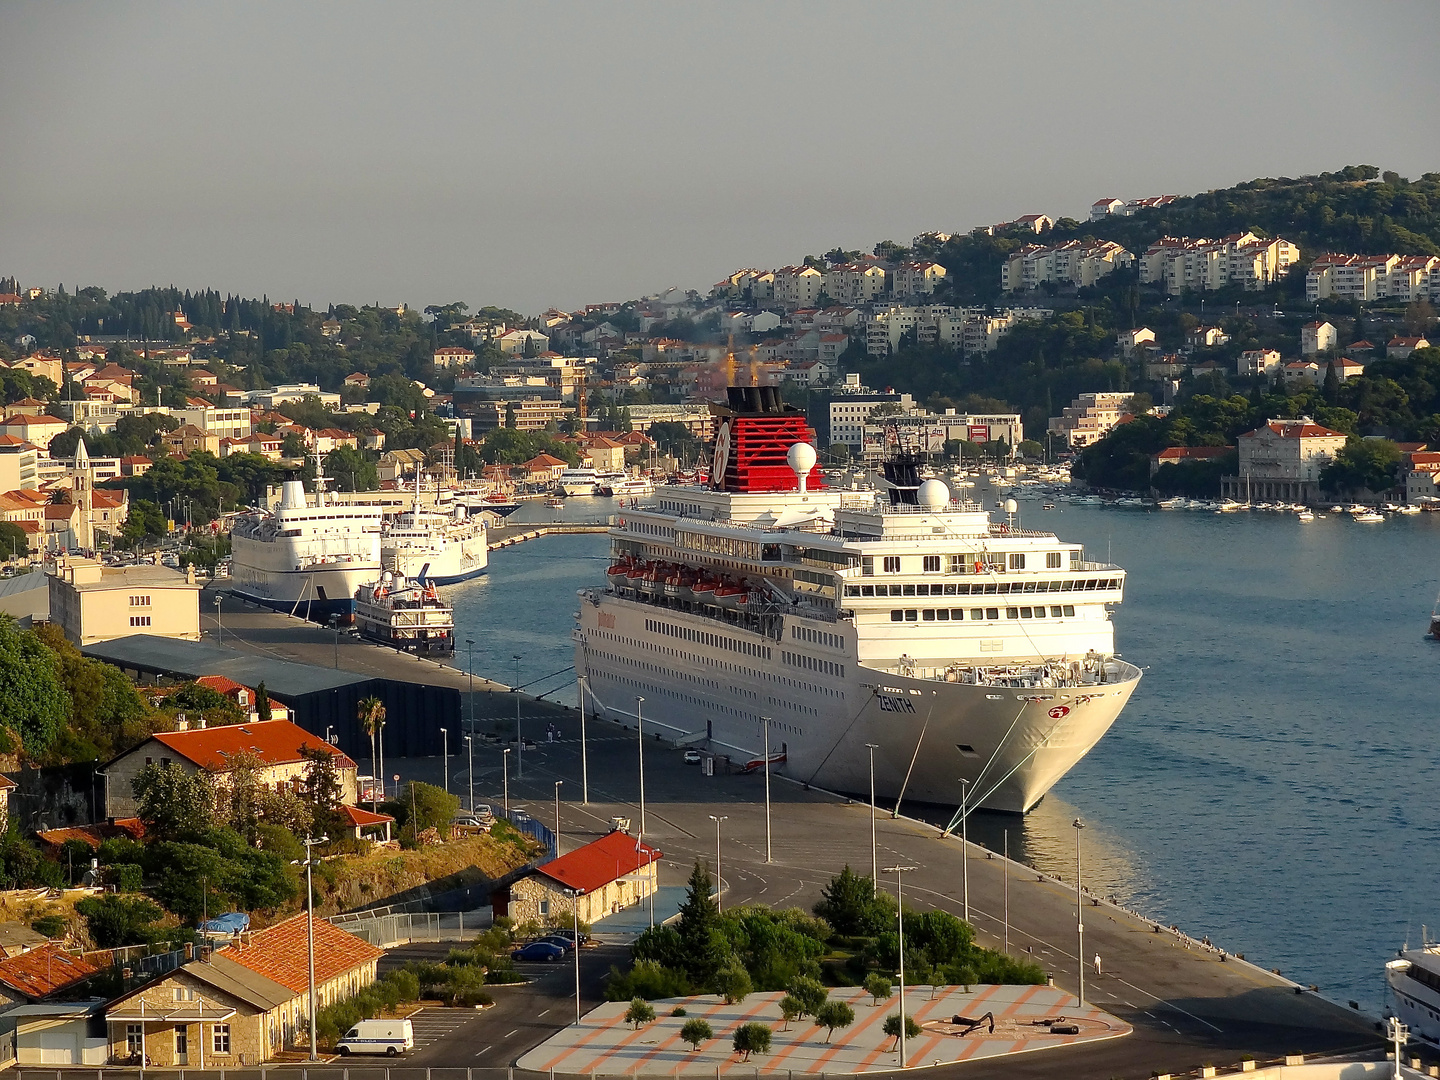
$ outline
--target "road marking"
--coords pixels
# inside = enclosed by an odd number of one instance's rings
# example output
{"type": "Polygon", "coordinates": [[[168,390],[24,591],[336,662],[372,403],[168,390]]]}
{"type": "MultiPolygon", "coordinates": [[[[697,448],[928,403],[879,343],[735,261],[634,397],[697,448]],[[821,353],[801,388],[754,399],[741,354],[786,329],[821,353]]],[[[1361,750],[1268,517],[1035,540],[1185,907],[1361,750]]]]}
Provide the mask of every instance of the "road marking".
{"type": "Polygon", "coordinates": [[[518,1032],[518,1029],[513,1029],[502,1038],[508,1038],[512,1036],[518,1032]]]}
{"type": "Polygon", "coordinates": [[[538,1014],[539,1018],[545,1016],[550,1010],[548,1007],[547,1009],[538,1014]]]}
{"type": "Polygon", "coordinates": [[[493,1048],[493,1044],[486,1046],[483,1050],[479,1052],[474,1055],[476,1057],[481,1057],[493,1048]]]}

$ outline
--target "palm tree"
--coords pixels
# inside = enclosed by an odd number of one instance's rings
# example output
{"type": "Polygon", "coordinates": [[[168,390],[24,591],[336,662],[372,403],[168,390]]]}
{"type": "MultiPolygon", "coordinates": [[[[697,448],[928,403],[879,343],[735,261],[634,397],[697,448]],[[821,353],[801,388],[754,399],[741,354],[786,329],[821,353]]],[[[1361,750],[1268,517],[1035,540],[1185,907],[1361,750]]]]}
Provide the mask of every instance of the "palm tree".
{"type": "Polygon", "coordinates": [[[359,701],[357,707],[358,717],[364,730],[370,738],[372,751],[372,809],[378,809],[378,802],[375,791],[375,783],[378,779],[377,752],[377,742],[379,734],[385,723],[386,711],[384,704],[379,698],[372,695],[359,701]]]}

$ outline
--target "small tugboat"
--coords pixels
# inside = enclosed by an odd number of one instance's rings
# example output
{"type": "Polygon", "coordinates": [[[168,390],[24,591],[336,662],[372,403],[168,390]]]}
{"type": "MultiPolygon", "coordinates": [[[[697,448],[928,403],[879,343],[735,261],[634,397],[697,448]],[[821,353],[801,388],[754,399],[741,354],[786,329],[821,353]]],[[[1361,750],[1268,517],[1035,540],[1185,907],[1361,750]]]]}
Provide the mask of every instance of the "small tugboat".
{"type": "Polygon", "coordinates": [[[411,579],[385,571],[375,583],[361,586],[355,597],[355,624],[362,637],[394,648],[422,655],[449,655],[454,653],[454,626],[453,609],[439,598],[434,584],[422,578],[411,579]]]}

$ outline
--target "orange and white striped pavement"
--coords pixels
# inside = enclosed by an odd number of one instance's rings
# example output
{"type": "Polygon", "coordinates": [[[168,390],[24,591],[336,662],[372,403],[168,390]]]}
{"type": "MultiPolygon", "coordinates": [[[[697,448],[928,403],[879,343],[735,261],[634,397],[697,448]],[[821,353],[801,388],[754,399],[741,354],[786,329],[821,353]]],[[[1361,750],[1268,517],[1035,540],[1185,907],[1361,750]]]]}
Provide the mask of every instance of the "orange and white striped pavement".
{"type": "MultiPolygon", "coordinates": [[[[606,1003],[524,1055],[517,1063],[523,1069],[564,1074],[665,1076],[770,1073],[855,1073],[893,1071],[900,1065],[896,1039],[883,1035],[884,1018],[899,1011],[898,994],[876,1006],[861,987],[832,988],[830,998],[851,1004],[857,1017],[850,1027],[836,1030],[831,1038],[810,1019],[784,1024],[778,1005],[783,992],[752,993],[739,1003],[727,1005],[714,995],[653,1001],[658,1019],[635,1030],[624,1021],[627,1002],[606,1003]],[[734,1032],[743,1023],[761,1022],[772,1027],[771,1051],[745,1060],[731,1048],[734,1032]],[[715,1036],[694,1051],[679,1038],[682,1025],[693,1017],[707,1020],[715,1036]],[[670,1016],[676,1006],[685,1008],[686,1016],[670,1016]]],[[[1062,1047],[1129,1035],[1131,1026],[1094,1006],[1081,1007],[1076,997],[1053,986],[980,986],[906,987],[906,1010],[923,1031],[907,1043],[907,1064],[918,1067],[1062,1047]],[[958,1016],[975,1019],[993,1013],[993,1033],[988,1022],[974,1028],[953,1022],[958,1016]],[[1078,1034],[1051,1034],[1050,1024],[1060,1021],[1078,1027],[1078,1034]]]]}

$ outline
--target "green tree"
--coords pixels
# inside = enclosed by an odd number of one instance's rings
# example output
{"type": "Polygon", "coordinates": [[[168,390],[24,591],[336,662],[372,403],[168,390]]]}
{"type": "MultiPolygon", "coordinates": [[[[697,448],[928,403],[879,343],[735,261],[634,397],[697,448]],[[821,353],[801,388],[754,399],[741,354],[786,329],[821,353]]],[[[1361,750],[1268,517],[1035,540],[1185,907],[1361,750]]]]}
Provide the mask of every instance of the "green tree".
{"type": "Polygon", "coordinates": [[[702,1019],[695,1018],[687,1020],[681,1029],[680,1036],[683,1041],[691,1045],[693,1051],[698,1051],[700,1044],[713,1038],[713,1031],[710,1024],[702,1019]]]}
{"type": "Polygon", "coordinates": [[[264,680],[260,680],[256,688],[256,711],[259,722],[269,722],[273,716],[271,703],[264,680]]]}
{"type": "Polygon", "coordinates": [[[637,997],[632,1000],[624,1016],[624,1021],[632,1024],[634,1030],[638,1030],[639,1025],[653,1022],[656,1017],[655,1009],[643,999],[637,997]]]}
{"type": "Polygon", "coordinates": [[[1320,472],[1320,484],[1327,490],[1336,492],[1357,491],[1363,488],[1376,493],[1386,492],[1395,486],[1397,471],[1402,455],[1396,444],[1387,439],[1363,438],[1351,436],[1337,454],[1335,459],[1320,472]]]}
{"type": "Polygon", "coordinates": [[[145,540],[154,539],[164,535],[167,530],[166,520],[160,506],[154,502],[146,499],[139,499],[130,501],[125,523],[121,531],[121,538],[133,546],[137,546],[145,540]]]}
{"type": "Polygon", "coordinates": [[[191,772],[172,762],[167,764],[153,763],[146,765],[131,783],[138,808],[138,815],[146,825],[147,833],[161,839],[174,839],[202,834],[213,826],[216,800],[214,784],[209,773],[202,771],[191,772]]]}
{"type": "Polygon", "coordinates": [[[835,1029],[848,1027],[855,1022],[855,1011],[848,1003],[833,1000],[825,1002],[815,1014],[816,1023],[827,1028],[827,1035],[826,1042],[828,1043],[835,1029]]]}
{"type": "Polygon", "coordinates": [[[789,988],[789,993],[801,1006],[800,1016],[815,1015],[828,999],[828,991],[817,979],[802,976],[796,978],[789,988]]]}
{"type": "Polygon", "coordinates": [[[733,1048],[735,1052],[742,1054],[742,1061],[748,1061],[752,1053],[768,1053],[771,1047],[772,1031],[768,1025],[756,1022],[741,1024],[736,1030],[733,1037],[733,1048]]]}
{"type": "Polygon", "coordinates": [[[70,713],[71,703],[61,684],[54,655],[33,632],[20,630],[11,616],[4,615],[0,617],[0,741],[4,741],[4,730],[17,733],[26,751],[37,756],[43,754],[57,739],[70,713]]]}
{"type": "Polygon", "coordinates": [[[881,1001],[890,998],[893,992],[892,983],[889,978],[878,972],[872,972],[865,978],[864,989],[872,998],[877,1008],[881,1001]]]}
{"type": "Polygon", "coordinates": [[[378,742],[385,723],[386,715],[386,707],[381,699],[372,695],[362,699],[357,704],[357,717],[370,740],[372,755],[372,765],[371,776],[378,780],[377,751],[378,742]]]}
{"type": "Polygon", "coordinates": [[[753,984],[749,974],[737,960],[717,973],[714,980],[714,989],[723,999],[725,1004],[735,1004],[742,1001],[752,992],[753,984]]]}
{"type": "Polygon", "coordinates": [[[687,885],[687,895],[675,924],[681,961],[688,976],[698,985],[712,985],[717,972],[727,963],[731,950],[720,929],[717,903],[711,895],[712,883],[707,864],[697,859],[687,885]]]}
{"type": "Polygon", "coordinates": [[[29,548],[28,536],[18,524],[8,521],[0,521],[0,558],[11,558],[28,554],[29,548]]]}
{"type": "Polygon", "coordinates": [[[790,1023],[804,1014],[804,1008],[800,1001],[792,994],[787,993],[779,1000],[778,1005],[785,1027],[781,1030],[787,1030],[790,1023]]]}
{"type": "Polygon", "coordinates": [[[401,791],[395,801],[386,804],[386,811],[394,816],[401,830],[402,838],[417,843],[419,834],[430,828],[442,829],[452,820],[460,805],[459,798],[446,792],[443,788],[412,780],[401,791]],[[412,820],[412,805],[415,810],[412,820]]]}
{"type": "MultiPolygon", "coordinates": [[[[896,1012],[886,1017],[883,1023],[883,1035],[898,1040],[901,1029],[901,1015],[896,1012]]],[[[917,1038],[921,1033],[921,1028],[908,1014],[904,1019],[905,1034],[907,1039],[917,1038]]]]}
{"type": "Polygon", "coordinates": [[[155,934],[155,924],[164,914],[163,909],[148,899],[133,896],[111,894],[97,897],[88,897],[76,903],[75,909],[86,921],[89,936],[96,946],[103,948],[114,948],[148,943],[155,934]]]}
{"type": "Polygon", "coordinates": [[[379,485],[377,464],[361,451],[343,446],[330,451],[325,457],[324,464],[326,475],[334,478],[339,489],[345,491],[375,491],[379,485]]]}
{"type": "Polygon", "coordinates": [[[814,905],[815,914],[826,920],[839,934],[872,936],[884,931],[894,919],[893,902],[887,893],[877,893],[873,879],[856,874],[847,864],[822,890],[822,899],[814,905]]]}

